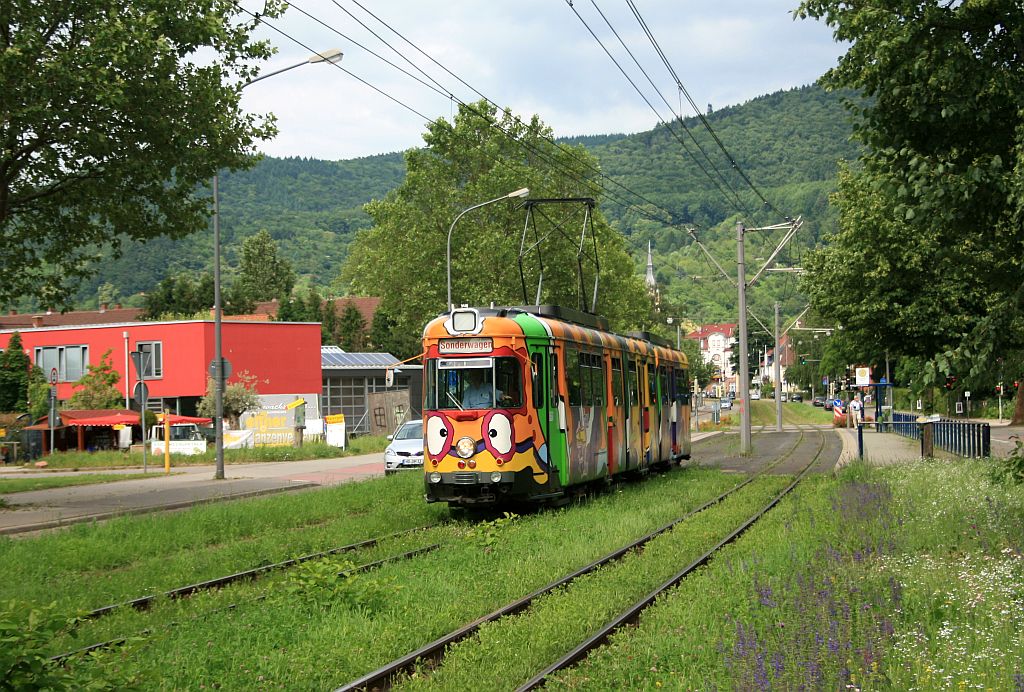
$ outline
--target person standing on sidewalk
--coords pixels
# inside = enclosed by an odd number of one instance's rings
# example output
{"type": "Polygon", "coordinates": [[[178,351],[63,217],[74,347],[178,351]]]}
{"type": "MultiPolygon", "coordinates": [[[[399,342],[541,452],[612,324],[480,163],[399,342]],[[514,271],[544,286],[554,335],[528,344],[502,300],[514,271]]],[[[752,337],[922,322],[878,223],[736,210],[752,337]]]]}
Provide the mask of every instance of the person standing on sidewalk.
{"type": "Polygon", "coordinates": [[[860,424],[862,420],[862,404],[859,397],[854,397],[849,406],[853,421],[853,425],[855,426],[860,424]]]}

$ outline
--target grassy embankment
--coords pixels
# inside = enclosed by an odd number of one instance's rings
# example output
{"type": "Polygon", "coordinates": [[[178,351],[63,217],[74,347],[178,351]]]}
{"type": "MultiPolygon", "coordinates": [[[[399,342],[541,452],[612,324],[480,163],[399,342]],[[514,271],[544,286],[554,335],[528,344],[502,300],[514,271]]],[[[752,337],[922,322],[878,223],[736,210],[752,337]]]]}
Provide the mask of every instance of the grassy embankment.
{"type": "MultiPolygon", "coordinates": [[[[384,436],[362,436],[351,439],[345,450],[320,442],[306,443],[302,447],[280,446],[264,446],[242,449],[228,449],[224,451],[225,464],[287,461],[343,457],[383,451],[388,443],[384,436]]],[[[47,467],[51,469],[108,468],[141,467],[143,463],[141,451],[124,452],[118,451],[83,452],[56,452],[46,457],[47,467]]],[[[215,463],[215,450],[211,444],[203,455],[171,455],[171,466],[202,465],[215,463]]],[[[163,456],[147,454],[149,464],[163,464],[163,456]]]]}
{"type": "MultiPolygon", "coordinates": [[[[993,484],[987,462],[913,462],[876,470],[855,464],[836,476],[813,477],[721,555],[658,602],[638,623],[551,686],[579,688],[864,689],[1020,688],[1024,675],[1024,487],[993,484]]],[[[335,576],[349,562],[335,558],[183,602],[160,603],[151,613],[127,612],[80,626],[76,642],[60,631],[45,642],[48,653],[149,628],[121,649],[72,667],[76,682],[99,677],[116,686],[133,681],[176,688],[326,688],[345,682],[556,577],[681,513],[736,481],[714,471],[689,469],[616,490],[574,508],[489,522],[447,524],[420,539],[446,544],[436,552],[356,577],[335,576]]],[[[206,507],[175,516],[130,518],[35,539],[0,542],[0,564],[6,565],[0,596],[19,600],[15,622],[56,598],[61,615],[200,578],[445,516],[446,510],[422,503],[418,473],[292,496],[206,507]]],[[[761,480],[723,504],[684,523],[637,554],[542,599],[524,614],[484,627],[477,636],[453,649],[441,669],[408,681],[401,687],[506,689],[523,681],[718,540],[788,480],[774,477],[761,480]]],[[[394,552],[416,542],[406,539],[373,554],[394,552]]]]}
{"type": "Polygon", "coordinates": [[[149,472],[129,475],[111,474],[79,474],[67,476],[58,476],[46,474],[35,475],[29,478],[6,478],[0,479],[0,494],[6,494],[62,487],[97,484],[125,480],[134,480],[165,475],[162,473],[149,472]]]}

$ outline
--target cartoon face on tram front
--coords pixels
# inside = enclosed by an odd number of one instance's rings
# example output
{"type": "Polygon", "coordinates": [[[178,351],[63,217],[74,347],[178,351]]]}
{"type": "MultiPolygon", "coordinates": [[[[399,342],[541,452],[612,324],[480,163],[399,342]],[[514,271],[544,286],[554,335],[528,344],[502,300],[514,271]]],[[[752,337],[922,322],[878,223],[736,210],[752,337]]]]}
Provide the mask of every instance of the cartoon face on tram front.
{"type": "Polygon", "coordinates": [[[428,402],[424,420],[426,470],[444,473],[468,470],[482,472],[531,470],[535,481],[542,484],[547,482],[546,450],[535,412],[525,405],[523,360],[508,348],[494,349],[492,356],[478,357],[442,358],[428,361],[428,402]]]}

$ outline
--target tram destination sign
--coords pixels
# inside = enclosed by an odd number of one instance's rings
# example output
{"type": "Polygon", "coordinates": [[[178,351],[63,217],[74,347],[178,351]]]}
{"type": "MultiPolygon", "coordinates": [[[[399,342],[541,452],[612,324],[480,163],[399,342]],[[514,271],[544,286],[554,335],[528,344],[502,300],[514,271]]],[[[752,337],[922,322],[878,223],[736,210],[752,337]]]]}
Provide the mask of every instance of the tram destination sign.
{"type": "Polygon", "coordinates": [[[491,338],[460,338],[456,339],[440,339],[438,343],[438,350],[439,354],[471,353],[489,353],[493,347],[493,342],[491,338]]]}

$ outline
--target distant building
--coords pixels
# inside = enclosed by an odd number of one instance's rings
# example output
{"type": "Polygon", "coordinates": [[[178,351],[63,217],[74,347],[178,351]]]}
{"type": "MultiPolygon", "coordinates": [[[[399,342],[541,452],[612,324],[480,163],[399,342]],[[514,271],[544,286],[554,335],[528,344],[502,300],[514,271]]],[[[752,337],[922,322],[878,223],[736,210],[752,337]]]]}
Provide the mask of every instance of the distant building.
{"type": "Polygon", "coordinates": [[[709,363],[715,368],[716,374],[713,378],[710,386],[715,393],[720,394],[729,391],[729,386],[735,391],[735,381],[732,363],[732,347],[737,323],[715,323],[700,326],[695,330],[686,335],[686,338],[697,340],[705,363],[709,363]]]}

